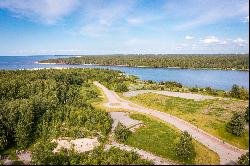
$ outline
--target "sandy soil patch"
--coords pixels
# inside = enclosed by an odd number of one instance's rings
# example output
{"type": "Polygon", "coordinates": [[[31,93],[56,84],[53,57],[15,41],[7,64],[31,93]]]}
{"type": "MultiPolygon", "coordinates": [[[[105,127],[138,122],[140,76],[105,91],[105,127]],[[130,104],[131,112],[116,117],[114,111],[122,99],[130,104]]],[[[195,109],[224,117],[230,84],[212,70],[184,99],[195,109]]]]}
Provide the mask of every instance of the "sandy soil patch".
{"type": "Polygon", "coordinates": [[[88,138],[83,138],[72,140],[68,139],[70,138],[65,138],[53,139],[52,142],[54,142],[58,144],[56,148],[53,151],[53,153],[55,153],[59,152],[62,148],[70,150],[72,147],[76,152],[80,153],[93,150],[95,147],[100,145],[97,139],[97,137],[96,137],[92,139],[88,138]]]}
{"type": "Polygon", "coordinates": [[[19,161],[21,161],[26,165],[30,163],[31,161],[31,152],[27,151],[21,151],[23,152],[19,152],[17,155],[19,161]]]}
{"type": "MultiPolygon", "coordinates": [[[[219,97],[215,97],[206,95],[196,94],[189,93],[175,92],[165,91],[149,90],[140,90],[136,91],[132,91],[123,93],[124,96],[127,97],[131,97],[136,96],[140,94],[149,93],[153,93],[169,96],[182,98],[189,99],[194,99],[192,100],[198,101],[210,99],[217,99],[215,98],[219,99],[219,97]]],[[[221,97],[220,99],[222,99],[221,97]]]]}
{"type": "Polygon", "coordinates": [[[156,165],[175,165],[174,163],[167,160],[163,158],[157,156],[149,152],[136,148],[129,146],[128,145],[120,144],[114,141],[112,141],[111,144],[105,145],[105,150],[107,150],[111,148],[112,147],[116,147],[122,150],[129,151],[133,151],[140,155],[141,158],[145,159],[150,160],[156,165]]]}

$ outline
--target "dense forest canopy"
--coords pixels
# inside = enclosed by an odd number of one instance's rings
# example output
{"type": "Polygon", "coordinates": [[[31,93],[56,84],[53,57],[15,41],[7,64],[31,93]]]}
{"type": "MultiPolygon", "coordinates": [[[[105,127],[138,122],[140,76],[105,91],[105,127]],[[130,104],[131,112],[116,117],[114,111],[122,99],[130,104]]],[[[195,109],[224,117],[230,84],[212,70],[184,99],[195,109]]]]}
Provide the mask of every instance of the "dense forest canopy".
{"type": "Polygon", "coordinates": [[[105,111],[95,108],[91,104],[99,99],[99,92],[91,82],[98,81],[112,89],[121,83],[130,79],[120,72],[106,69],[69,69],[63,70],[47,69],[30,71],[26,70],[10,71],[0,70],[0,155],[10,148],[23,149],[30,148],[30,146],[35,145],[32,150],[33,155],[32,164],[112,164],[119,164],[123,163],[130,164],[152,163],[140,158],[137,154],[115,149],[111,149],[105,152],[100,148],[89,154],[77,154],[73,152],[62,152],[58,154],[51,153],[54,147],[51,142],[52,139],[64,137],[74,138],[97,137],[100,142],[104,142],[111,129],[112,119],[105,111]],[[97,159],[93,154],[96,155],[95,153],[99,154],[97,159]]]}
{"type": "Polygon", "coordinates": [[[152,67],[168,67],[191,68],[209,68],[224,69],[228,69],[249,70],[249,55],[239,55],[233,54],[231,55],[109,55],[97,56],[99,55],[91,56],[73,57],[69,58],[49,59],[50,60],[39,61],[42,63],[51,63],[74,64],[88,64],[109,65],[121,65],[135,67],[141,66],[152,67]]]}

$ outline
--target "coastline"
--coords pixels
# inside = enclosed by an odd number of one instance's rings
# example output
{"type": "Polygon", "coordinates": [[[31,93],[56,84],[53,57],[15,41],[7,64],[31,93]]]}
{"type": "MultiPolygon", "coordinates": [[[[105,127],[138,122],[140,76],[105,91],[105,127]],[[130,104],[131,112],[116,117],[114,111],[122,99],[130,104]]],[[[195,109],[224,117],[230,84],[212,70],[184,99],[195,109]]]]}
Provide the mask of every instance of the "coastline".
{"type": "Polygon", "coordinates": [[[75,64],[59,63],[55,63],[39,62],[34,62],[37,64],[53,64],[70,65],[76,65],[93,66],[106,66],[123,67],[140,68],[158,68],[165,69],[163,68],[168,69],[183,69],[200,70],[223,70],[228,71],[226,70],[231,71],[229,70],[234,71],[242,71],[249,72],[249,69],[236,69],[232,68],[231,70],[231,68],[227,69],[217,68],[191,68],[175,67],[161,67],[145,66],[137,66],[121,65],[109,65],[93,64],[75,64]]]}

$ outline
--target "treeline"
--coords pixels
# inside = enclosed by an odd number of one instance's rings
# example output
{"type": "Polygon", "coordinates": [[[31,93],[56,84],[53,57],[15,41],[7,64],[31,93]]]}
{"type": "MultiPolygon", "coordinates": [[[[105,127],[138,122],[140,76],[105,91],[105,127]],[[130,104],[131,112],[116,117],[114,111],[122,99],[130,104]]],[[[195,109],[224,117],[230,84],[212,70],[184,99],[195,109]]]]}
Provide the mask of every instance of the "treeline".
{"type": "Polygon", "coordinates": [[[88,64],[109,65],[123,65],[131,67],[145,66],[148,67],[168,67],[191,68],[209,68],[224,69],[228,69],[249,70],[249,55],[239,55],[231,54],[229,55],[113,55],[107,56],[109,55],[101,56],[87,56],[67,58],[52,59],[41,61],[39,62],[44,63],[51,63],[74,64],[88,64]]]}
{"type": "Polygon", "coordinates": [[[173,81],[166,81],[156,82],[151,80],[148,80],[139,82],[143,84],[139,87],[135,90],[163,90],[179,92],[191,92],[198,93],[202,94],[215,96],[226,97],[235,98],[243,100],[249,100],[249,90],[245,88],[234,84],[231,89],[232,90],[226,91],[222,90],[214,89],[210,87],[201,88],[196,86],[194,87],[186,87],[184,86],[180,83],[173,81]]]}
{"type": "Polygon", "coordinates": [[[32,145],[36,145],[32,150],[33,153],[32,158],[34,164],[63,164],[106,163],[121,164],[121,162],[132,164],[147,163],[147,161],[142,160],[135,154],[118,150],[112,150],[107,152],[97,151],[100,155],[97,160],[96,157],[85,154],[78,155],[72,152],[61,152],[58,154],[51,153],[53,149],[50,142],[53,138],[66,137],[74,138],[97,137],[100,142],[104,142],[111,129],[112,119],[105,111],[94,108],[91,103],[97,100],[99,92],[92,82],[97,81],[107,85],[113,90],[119,84],[130,80],[120,72],[106,69],[86,69],[48,70],[44,69],[42,70],[30,71],[26,70],[20,71],[0,71],[0,155],[9,148],[24,149],[32,145]],[[70,157],[72,154],[72,163],[70,157]],[[123,158],[120,162],[120,158],[123,158]]]}

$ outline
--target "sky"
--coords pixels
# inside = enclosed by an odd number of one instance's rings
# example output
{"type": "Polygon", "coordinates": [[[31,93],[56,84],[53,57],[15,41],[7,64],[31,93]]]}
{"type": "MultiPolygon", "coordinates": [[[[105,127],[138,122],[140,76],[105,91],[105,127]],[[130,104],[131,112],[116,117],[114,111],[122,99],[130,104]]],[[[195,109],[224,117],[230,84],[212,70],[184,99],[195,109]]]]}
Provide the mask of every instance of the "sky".
{"type": "Polygon", "coordinates": [[[68,55],[95,54],[200,54],[212,54],[249,53],[249,0],[0,0],[0,55],[37,55],[60,54],[68,55]]]}

